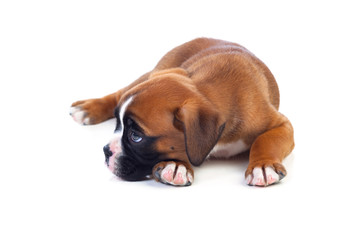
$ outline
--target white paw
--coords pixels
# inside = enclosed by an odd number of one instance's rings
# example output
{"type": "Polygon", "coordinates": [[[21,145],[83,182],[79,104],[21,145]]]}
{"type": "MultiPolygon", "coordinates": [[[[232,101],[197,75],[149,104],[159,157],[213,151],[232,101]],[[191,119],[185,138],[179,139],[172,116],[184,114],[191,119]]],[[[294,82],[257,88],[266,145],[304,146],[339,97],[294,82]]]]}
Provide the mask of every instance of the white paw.
{"type": "Polygon", "coordinates": [[[160,182],[176,186],[187,186],[191,185],[193,181],[193,177],[191,173],[188,171],[184,165],[180,164],[177,166],[174,162],[170,162],[169,164],[168,162],[164,168],[159,167],[155,172],[155,176],[160,182]]]}
{"type": "Polygon", "coordinates": [[[86,116],[86,112],[84,111],[79,107],[71,107],[70,110],[70,114],[74,120],[76,122],[83,125],[88,125],[90,123],[90,119],[87,117],[86,116]]]}
{"type": "Polygon", "coordinates": [[[278,182],[281,180],[280,176],[276,173],[272,167],[266,167],[264,172],[263,169],[259,167],[255,167],[253,170],[252,174],[249,174],[246,179],[246,181],[248,185],[257,186],[267,186],[278,182]]]}

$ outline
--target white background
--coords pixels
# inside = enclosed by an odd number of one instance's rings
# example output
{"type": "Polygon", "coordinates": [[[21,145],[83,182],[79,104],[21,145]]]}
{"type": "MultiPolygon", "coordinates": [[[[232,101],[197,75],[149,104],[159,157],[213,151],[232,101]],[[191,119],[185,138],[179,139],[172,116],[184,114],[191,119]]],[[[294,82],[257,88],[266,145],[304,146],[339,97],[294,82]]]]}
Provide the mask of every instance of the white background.
{"type": "Polygon", "coordinates": [[[356,1],[240,1],[78,1],[12,1],[0,1],[0,136],[1,140],[0,171],[0,239],[258,239],[359,239],[359,145],[360,15],[356,1]],[[102,148],[110,138],[115,125],[113,120],[94,126],[78,126],[68,115],[69,105],[76,100],[97,97],[116,91],[155,66],[157,62],[169,49],[202,35],[241,43],[266,63],[277,79],[281,94],[281,110],[292,122],[295,129],[296,148],[285,162],[289,174],[280,184],[266,188],[248,187],[243,179],[247,161],[210,161],[195,170],[195,184],[186,188],[175,188],[150,181],[138,182],[125,182],[114,177],[105,167],[102,148]]]}

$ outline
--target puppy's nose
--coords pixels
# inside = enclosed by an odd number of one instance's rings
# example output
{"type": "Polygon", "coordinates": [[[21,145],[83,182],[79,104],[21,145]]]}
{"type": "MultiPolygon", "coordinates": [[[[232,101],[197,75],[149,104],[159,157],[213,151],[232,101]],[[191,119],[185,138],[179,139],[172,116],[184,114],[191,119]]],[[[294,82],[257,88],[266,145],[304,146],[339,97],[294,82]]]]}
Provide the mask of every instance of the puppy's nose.
{"type": "Polygon", "coordinates": [[[109,159],[113,154],[111,150],[110,149],[109,144],[105,145],[103,149],[105,156],[105,161],[108,166],[109,166],[109,159]]]}

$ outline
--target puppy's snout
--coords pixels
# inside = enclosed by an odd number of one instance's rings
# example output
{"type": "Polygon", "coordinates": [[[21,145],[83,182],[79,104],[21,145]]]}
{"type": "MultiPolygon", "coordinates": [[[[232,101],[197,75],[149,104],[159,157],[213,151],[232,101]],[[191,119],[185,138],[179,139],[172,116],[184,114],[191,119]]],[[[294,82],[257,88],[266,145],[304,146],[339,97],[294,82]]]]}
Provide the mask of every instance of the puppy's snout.
{"type": "Polygon", "coordinates": [[[111,150],[110,151],[110,147],[108,143],[107,145],[105,145],[103,149],[105,156],[105,161],[108,166],[109,166],[109,159],[113,154],[111,150]]]}

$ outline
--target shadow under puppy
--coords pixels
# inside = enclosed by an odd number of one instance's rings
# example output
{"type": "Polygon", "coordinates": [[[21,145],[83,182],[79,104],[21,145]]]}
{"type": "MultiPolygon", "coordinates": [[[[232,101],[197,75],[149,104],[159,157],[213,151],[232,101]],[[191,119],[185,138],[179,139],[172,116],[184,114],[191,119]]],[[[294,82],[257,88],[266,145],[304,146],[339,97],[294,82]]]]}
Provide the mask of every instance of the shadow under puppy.
{"type": "Polygon", "coordinates": [[[265,64],[245,48],[235,43],[215,39],[199,38],[186,43],[173,49],[162,58],[153,70],[145,74],[128,86],[116,92],[101,98],[78,101],[72,104],[70,112],[75,121],[83,125],[99,123],[116,116],[117,122],[114,137],[104,148],[107,166],[116,175],[123,179],[132,181],[145,179],[149,174],[157,181],[167,184],[179,186],[188,186],[195,180],[192,165],[199,166],[210,156],[227,158],[249,150],[249,164],[245,174],[248,185],[265,186],[279,182],[287,173],[281,162],[294,149],[293,129],[289,120],[279,112],[279,91],[275,79],[265,64]]]}

